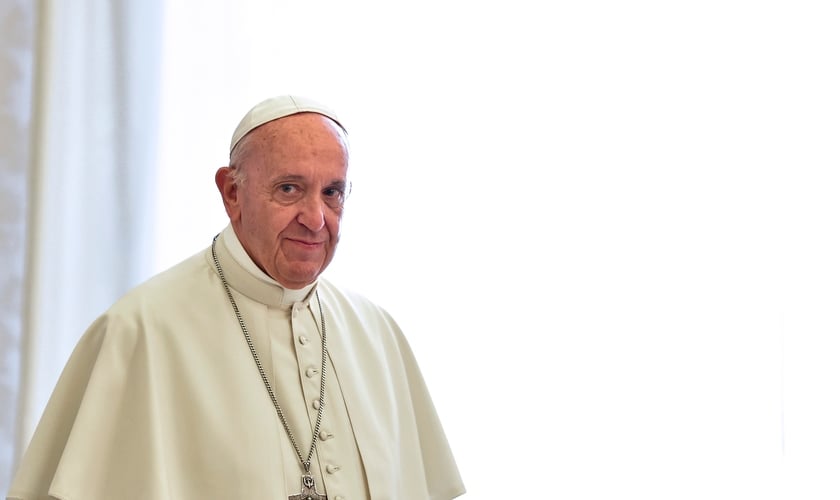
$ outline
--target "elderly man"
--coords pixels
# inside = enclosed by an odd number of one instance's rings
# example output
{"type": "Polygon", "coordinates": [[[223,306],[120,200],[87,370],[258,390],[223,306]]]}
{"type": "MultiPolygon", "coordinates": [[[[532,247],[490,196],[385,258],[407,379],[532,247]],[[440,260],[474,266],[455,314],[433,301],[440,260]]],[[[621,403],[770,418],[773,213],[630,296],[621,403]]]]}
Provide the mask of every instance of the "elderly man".
{"type": "Polygon", "coordinates": [[[215,180],[231,222],[207,249],[133,289],[97,319],[81,339],[59,381],[19,469],[8,497],[12,499],[112,500],[117,499],[341,499],[419,500],[456,498],[465,490],[434,408],[408,344],[394,320],[378,306],[319,277],[334,256],[347,190],[348,149],[345,131],[333,111],[305,98],[286,96],[266,100],[249,110],[233,134],[229,166],[218,169],[215,180]]]}

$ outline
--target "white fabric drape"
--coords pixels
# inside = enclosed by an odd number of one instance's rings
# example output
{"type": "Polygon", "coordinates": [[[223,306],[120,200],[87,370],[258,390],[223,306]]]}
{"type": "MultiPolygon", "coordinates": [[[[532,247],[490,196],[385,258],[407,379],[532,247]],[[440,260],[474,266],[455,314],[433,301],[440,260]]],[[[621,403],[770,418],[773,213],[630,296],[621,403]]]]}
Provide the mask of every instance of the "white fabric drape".
{"type": "Polygon", "coordinates": [[[0,468],[0,493],[6,491],[13,468],[17,398],[19,384],[22,282],[24,271],[24,250],[23,246],[26,196],[26,166],[28,155],[28,147],[31,86],[32,77],[34,5],[24,0],[0,0],[0,110],[0,205],[0,277],[0,409],[0,468]]]}
{"type": "MultiPolygon", "coordinates": [[[[35,32],[36,47],[31,128],[32,147],[28,171],[28,217],[25,230],[26,268],[23,296],[22,334],[3,339],[5,357],[14,359],[19,337],[21,375],[12,466],[25,448],[69,353],[88,324],[122,293],[148,275],[151,264],[152,201],[156,155],[161,11],[159,2],[96,0],[73,2],[45,0],[38,4],[35,32]]],[[[10,240],[9,246],[20,249],[25,242],[10,240]]],[[[16,402],[10,391],[2,392],[3,398],[16,402]]],[[[9,485],[0,482],[0,490],[5,491],[9,485]]]]}

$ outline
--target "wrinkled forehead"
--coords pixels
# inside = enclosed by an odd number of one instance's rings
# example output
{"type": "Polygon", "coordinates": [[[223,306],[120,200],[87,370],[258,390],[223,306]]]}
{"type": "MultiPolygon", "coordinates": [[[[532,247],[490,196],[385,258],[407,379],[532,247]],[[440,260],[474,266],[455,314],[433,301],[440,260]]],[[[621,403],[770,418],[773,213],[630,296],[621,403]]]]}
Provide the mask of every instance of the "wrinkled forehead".
{"type": "Polygon", "coordinates": [[[335,113],[329,108],[311,99],[300,96],[287,95],[269,98],[259,103],[249,110],[242,119],[233,134],[230,145],[231,152],[244,136],[259,126],[277,119],[301,113],[316,113],[324,116],[335,122],[346,134],[347,132],[335,113]]]}

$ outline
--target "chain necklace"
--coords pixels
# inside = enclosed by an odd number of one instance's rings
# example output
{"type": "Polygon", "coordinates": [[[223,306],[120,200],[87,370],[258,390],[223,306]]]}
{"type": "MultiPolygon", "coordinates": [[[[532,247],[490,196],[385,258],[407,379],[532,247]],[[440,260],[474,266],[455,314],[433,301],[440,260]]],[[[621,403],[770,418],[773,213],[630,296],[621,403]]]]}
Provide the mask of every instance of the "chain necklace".
{"type": "Polygon", "coordinates": [[[322,306],[317,289],[315,293],[320,315],[322,345],[321,356],[321,373],[317,417],[308,455],[304,458],[296,441],[263,367],[255,347],[224,274],[216,252],[216,243],[218,235],[213,238],[211,250],[215,266],[249,349],[251,353],[262,380],[278,416],[303,467],[301,494],[289,496],[289,500],[327,500],[327,496],[318,494],[315,487],[315,483],[310,471],[312,458],[315,451],[325,405],[326,371],[327,350],[325,320],[322,306]]]}

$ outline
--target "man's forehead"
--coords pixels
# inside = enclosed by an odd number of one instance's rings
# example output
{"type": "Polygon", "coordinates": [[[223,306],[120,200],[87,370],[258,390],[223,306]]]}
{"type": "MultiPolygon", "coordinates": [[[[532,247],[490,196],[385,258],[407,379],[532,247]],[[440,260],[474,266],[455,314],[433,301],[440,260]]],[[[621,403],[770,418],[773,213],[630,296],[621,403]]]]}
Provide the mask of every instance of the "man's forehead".
{"type": "Polygon", "coordinates": [[[325,116],[333,121],[346,133],[346,130],[338,119],[337,115],[329,108],[309,98],[298,96],[287,95],[269,98],[257,104],[246,113],[235,130],[231,140],[230,151],[232,151],[238,142],[251,131],[264,124],[277,119],[301,113],[315,113],[325,116]]]}

